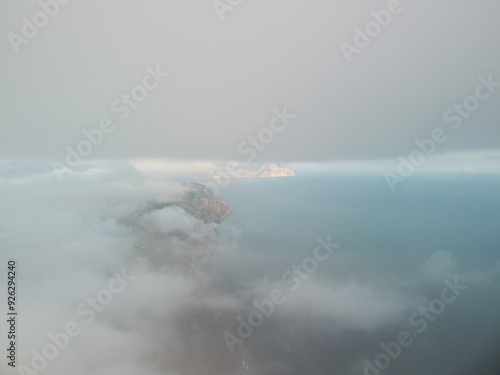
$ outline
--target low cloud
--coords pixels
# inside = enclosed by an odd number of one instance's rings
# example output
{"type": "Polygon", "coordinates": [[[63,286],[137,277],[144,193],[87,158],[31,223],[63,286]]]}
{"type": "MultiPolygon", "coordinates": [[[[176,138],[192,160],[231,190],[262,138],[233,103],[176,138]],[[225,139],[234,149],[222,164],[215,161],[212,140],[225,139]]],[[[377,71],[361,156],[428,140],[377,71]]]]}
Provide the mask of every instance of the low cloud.
{"type": "MultiPolygon", "coordinates": [[[[404,273],[394,265],[384,267],[382,259],[369,263],[374,254],[362,256],[352,243],[321,263],[295,292],[282,278],[283,272],[298,262],[286,256],[266,256],[242,240],[241,229],[230,222],[204,224],[170,202],[176,202],[187,189],[180,179],[166,178],[118,161],[88,165],[61,184],[42,166],[27,165],[23,174],[4,174],[0,180],[3,214],[0,220],[0,232],[9,234],[1,243],[3,264],[9,258],[17,258],[19,277],[19,364],[33,368],[34,350],[40,354],[50,341],[49,334],[64,332],[67,322],[75,322],[81,330],[40,373],[82,375],[87,373],[102,375],[142,373],[147,375],[170,374],[293,374],[315,373],[362,374],[363,360],[376,358],[381,349],[380,344],[394,341],[400,330],[408,330],[410,314],[439,297],[445,279],[452,280],[456,277],[469,288],[423,333],[414,337],[415,341],[391,366],[389,371],[420,375],[434,371],[446,375],[466,373],[466,369],[479,368],[490,371],[496,368],[493,348],[498,348],[500,327],[495,318],[500,304],[498,297],[500,264],[493,264],[483,269],[472,269],[451,251],[436,248],[434,254],[404,273]],[[222,334],[237,327],[239,316],[246,318],[255,307],[253,302],[267,300],[274,289],[282,290],[286,298],[243,345],[236,345],[235,353],[229,353],[222,334]],[[111,283],[117,274],[124,275],[123,283],[111,283]]],[[[2,168],[6,172],[12,164],[4,161],[2,168]]],[[[2,279],[1,290],[7,290],[2,279]]]]}

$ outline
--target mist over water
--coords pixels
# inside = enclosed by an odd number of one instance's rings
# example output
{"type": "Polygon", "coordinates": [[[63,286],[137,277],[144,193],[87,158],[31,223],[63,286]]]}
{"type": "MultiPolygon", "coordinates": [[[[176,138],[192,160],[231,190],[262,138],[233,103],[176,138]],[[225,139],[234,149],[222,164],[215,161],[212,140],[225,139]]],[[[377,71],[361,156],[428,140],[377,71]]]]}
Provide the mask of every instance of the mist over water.
{"type": "MultiPolygon", "coordinates": [[[[59,375],[174,374],[296,375],[315,374],[366,375],[391,374],[428,375],[497,374],[500,331],[500,263],[498,255],[499,176],[477,174],[417,175],[392,194],[380,173],[301,173],[293,178],[233,179],[218,195],[232,207],[232,213],[220,223],[204,223],[169,202],[175,202],[188,190],[185,180],[139,170],[127,162],[103,162],[70,174],[64,184],[59,184],[45,164],[2,163],[0,233],[10,234],[1,243],[3,259],[17,258],[19,267],[19,309],[21,313],[18,357],[20,364],[33,368],[33,358],[51,342],[48,334],[59,334],[68,322],[75,322],[81,331],[38,373],[59,375]],[[100,296],[118,270],[133,277],[123,289],[93,313],[88,299],[100,296]],[[234,335],[228,342],[226,333],[234,335]],[[16,173],[8,172],[16,165],[16,173]]],[[[0,280],[1,289],[6,291],[5,280],[0,280]]]]}
{"type": "Polygon", "coordinates": [[[253,353],[253,360],[262,367],[255,373],[276,374],[362,374],[366,370],[366,358],[372,362],[382,350],[380,344],[394,342],[401,331],[408,331],[414,340],[383,373],[392,374],[462,374],[475,373],[496,374],[500,368],[494,354],[500,347],[499,295],[499,258],[500,232],[498,228],[500,209],[499,176],[466,174],[445,176],[432,174],[417,176],[393,194],[379,175],[338,173],[334,175],[312,174],[289,178],[234,180],[219,195],[233,207],[233,214],[223,222],[220,229],[237,228],[240,247],[236,253],[221,253],[215,256],[213,265],[221,285],[231,285],[235,294],[255,296],[254,291],[263,299],[276,287],[286,291],[287,301],[244,343],[253,353]],[[316,238],[331,235],[342,248],[304,280],[297,291],[290,291],[293,282],[282,282],[283,272],[312,254],[317,245],[316,238]],[[457,278],[468,288],[420,333],[421,326],[409,324],[409,316],[439,297],[446,280],[457,278]]]}

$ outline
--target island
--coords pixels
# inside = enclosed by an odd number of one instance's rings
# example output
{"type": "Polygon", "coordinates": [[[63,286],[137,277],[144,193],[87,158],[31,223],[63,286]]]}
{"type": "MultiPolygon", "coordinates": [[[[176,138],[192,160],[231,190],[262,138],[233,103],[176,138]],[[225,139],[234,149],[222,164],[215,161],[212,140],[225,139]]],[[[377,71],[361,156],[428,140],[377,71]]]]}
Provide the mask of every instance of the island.
{"type": "Polygon", "coordinates": [[[206,223],[214,222],[218,223],[228,216],[231,212],[231,208],[229,204],[225,202],[217,196],[203,184],[195,183],[193,182],[189,185],[190,189],[186,193],[183,200],[175,203],[177,205],[196,218],[206,223]]]}
{"type": "Polygon", "coordinates": [[[243,163],[231,162],[226,165],[226,169],[205,177],[208,179],[221,179],[229,177],[232,178],[263,178],[286,177],[290,177],[295,176],[295,172],[290,166],[282,164],[280,165],[272,163],[266,163],[261,166],[253,164],[243,163]]]}

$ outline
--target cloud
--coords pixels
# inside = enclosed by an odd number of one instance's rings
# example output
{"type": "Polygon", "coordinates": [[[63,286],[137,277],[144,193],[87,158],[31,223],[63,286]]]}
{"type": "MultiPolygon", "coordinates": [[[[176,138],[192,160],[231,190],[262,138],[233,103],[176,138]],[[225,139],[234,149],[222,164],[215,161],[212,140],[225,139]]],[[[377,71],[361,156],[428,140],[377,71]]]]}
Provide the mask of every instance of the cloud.
{"type": "MultiPolygon", "coordinates": [[[[86,172],[97,168],[91,165],[62,184],[48,174],[33,172],[24,176],[1,180],[4,214],[0,220],[0,227],[10,234],[7,246],[3,245],[3,259],[16,258],[19,272],[19,309],[22,313],[19,336],[18,357],[21,365],[32,367],[33,349],[40,353],[51,343],[48,334],[64,332],[67,322],[75,322],[80,332],[54,359],[48,360],[47,374],[92,374],[132,373],[140,370],[143,374],[173,373],[187,366],[189,356],[175,363],[177,354],[190,351],[189,325],[184,328],[183,317],[195,310],[204,314],[237,307],[237,303],[230,296],[203,294],[201,280],[209,277],[195,259],[205,254],[214,243],[216,225],[199,222],[178,207],[172,206],[149,212],[149,202],[165,203],[177,200],[187,189],[180,182],[160,180],[138,173],[121,163],[98,163],[99,175],[86,172]],[[118,282],[111,283],[117,272],[130,275],[122,291],[110,293],[105,290],[116,290],[118,282]],[[133,171],[129,176],[122,170],[133,171]]],[[[191,324],[195,323],[199,317],[195,314],[191,324]]]]}
{"type": "MultiPolygon", "coordinates": [[[[3,157],[38,157],[64,161],[67,147],[74,147],[84,138],[82,131],[97,128],[102,118],[110,118],[116,128],[89,157],[93,159],[113,158],[238,159],[237,145],[270,123],[273,107],[285,105],[298,116],[287,130],[282,133],[259,155],[260,161],[319,161],[343,159],[367,159],[393,157],[412,150],[414,139],[426,136],[437,126],[447,126],[442,117],[447,108],[473,94],[479,75],[500,77],[496,44],[498,3],[482,0],[473,4],[465,0],[415,3],[401,1],[404,9],[350,64],[346,63],[339,45],[344,42],[353,43],[356,27],[362,27],[372,20],[371,11],[387,9],[387,0],[378,0],[364,4],[312,0],[307,3],[283,0],[272,2],[257,0],[247,6],[240,6],[222,23],[210,1],[192,4],[153,0],[147,6],[125,0],[120,3],[77,3],[61,7],[59,14],[16,54],[6,37],[2,47],[4,70],[2,74],[0,148],[3,157]],[[146,67],[157,65],[171,73],[170,77],[133,110],[124,122],[111,109],[113,101],[132,91],[142,80],[146,67]],[[91,25],[81,21],[85,19],[97,20],[91,25]],[[252,21],[257,18],[261,19],[258,29],[252,21]],[[427,26],[415,33],[416,24],[427,26]]],[[[498,111],[495,98],[484,102],[446,146],[447,150],[463,151],[498,147],[498,111]]],[[[1,14],[4,35],[23,32],[23,17],[30,19],[39,9],[38,4],[4,3],[1,14]]]]}
{"type": "Polygon", "coordinates": [[[303,289],[297,292],[297,296],[292,297],[285,313],[305,315],[310,319],[318,318],[322,320],[326,318],[330,320],[332,325],[336,326],[340,330],[373,330],[389,323],[398,322],[409,308],[415,305],[415,301],[404,295],[395,295],[392,290],[384,291],[367,284],[360,284],[354,281],[343,283],[339,282],[319,283],[313,281],[304,285],[303,289]]]}

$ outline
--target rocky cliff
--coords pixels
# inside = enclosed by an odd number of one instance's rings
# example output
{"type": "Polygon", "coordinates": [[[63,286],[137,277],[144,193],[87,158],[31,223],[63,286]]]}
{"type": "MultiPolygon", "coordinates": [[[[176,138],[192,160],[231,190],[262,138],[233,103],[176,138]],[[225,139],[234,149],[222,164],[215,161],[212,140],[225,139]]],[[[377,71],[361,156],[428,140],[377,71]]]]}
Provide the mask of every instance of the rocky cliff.
{"type": "Polygon", "coordinates": [[[176,203],[176,204],[190,214],[206,223],[211,222],[219,222],[228,216],[231,212],[231,207],[225,202],[214,194],[204,185],[197,183],[192,183],[189,185],[190,189],[186,194],[183,200],[176,203]]]}
{"type": "Polygon", "coordinates": [[[269,164],[264,164],[256,173],[256,177],[280,177],[295,176],[295,172],[290,167],[286,166],[279,166],[275,164],[269,164]]]}

